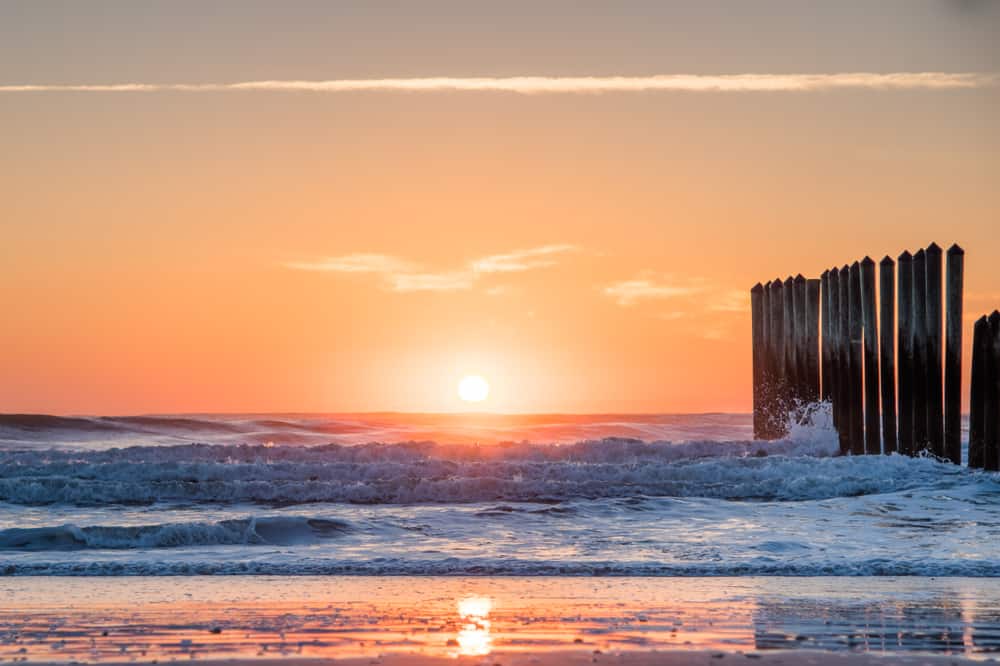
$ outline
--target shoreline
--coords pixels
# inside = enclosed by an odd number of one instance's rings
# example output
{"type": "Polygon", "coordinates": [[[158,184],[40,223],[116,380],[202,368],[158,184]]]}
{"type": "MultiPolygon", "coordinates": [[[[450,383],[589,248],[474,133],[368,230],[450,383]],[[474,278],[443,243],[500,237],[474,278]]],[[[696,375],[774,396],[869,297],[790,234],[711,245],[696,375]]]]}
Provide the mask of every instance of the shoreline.
{"type": "Polygon", "coordinates": [[[233,577],[0,578],[0,660],[33,662],[142,663],[184,660],[253,664],[328,661],[430,666],[440,663],[538,664],[611,662],[641,666],[649,664],[712,663],[731,657],[776,664],[802,658],[818,664],[941,663],[990,658],[1000,650],[1000,579],[820,577],[597,578],[435,577],[287,577],[245,576],[235,586],[233,577]]]}

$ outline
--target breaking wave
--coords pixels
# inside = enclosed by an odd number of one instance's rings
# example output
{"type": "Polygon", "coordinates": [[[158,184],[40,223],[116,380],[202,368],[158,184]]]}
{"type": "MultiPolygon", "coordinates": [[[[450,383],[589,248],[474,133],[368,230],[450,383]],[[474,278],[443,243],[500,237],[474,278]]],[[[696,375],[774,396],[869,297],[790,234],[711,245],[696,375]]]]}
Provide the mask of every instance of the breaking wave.
{"type": "Polygon", "coordinates": [[[322,518],[270,516],[212,522],[171,523],[159,525],[125,526],[95,526],[79,527],[72,524],[49,527],[0,529],[0,550],[35,551],[102,549],[113,550],[167,548],[220,545],[303,545],[331,538],[350,530],[351,526],[346,522],[322,518]]]}
{"type": "Polygon", "coordinates": [[[507,444],[490,446],[444,445],[431,442],[307,447],[244,445],[190,445],[163,447],[134,447],[103,451],[34,450],[7,452],[0,461],[0,501],[18,505],[65,504],[83,506],[177,502],[297,504],[322,502],[335,503],[393,504],[508,501],[537,502],[639,496],[701,497],[736,500],[794,501],[893,492],[914,488],[942,487],[974,477],[975,472],[927,459],[896,456],[836,457],[836,440],[826,435],[772,442],[648,442],[626,439],[606,439],[565,445],[507,444]]]}

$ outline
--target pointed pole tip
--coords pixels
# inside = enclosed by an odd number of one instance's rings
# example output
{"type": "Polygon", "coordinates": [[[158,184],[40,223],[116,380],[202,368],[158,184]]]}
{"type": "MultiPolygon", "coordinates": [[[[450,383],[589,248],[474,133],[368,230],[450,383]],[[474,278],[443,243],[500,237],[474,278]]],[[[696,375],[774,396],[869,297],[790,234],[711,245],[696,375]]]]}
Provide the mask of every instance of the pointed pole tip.
{"type": "Polygon", "coordinates": [[[960,254],[964,254],[964,249],[955,242],[948,250],[948,254],[953,255],[960,254]]]}

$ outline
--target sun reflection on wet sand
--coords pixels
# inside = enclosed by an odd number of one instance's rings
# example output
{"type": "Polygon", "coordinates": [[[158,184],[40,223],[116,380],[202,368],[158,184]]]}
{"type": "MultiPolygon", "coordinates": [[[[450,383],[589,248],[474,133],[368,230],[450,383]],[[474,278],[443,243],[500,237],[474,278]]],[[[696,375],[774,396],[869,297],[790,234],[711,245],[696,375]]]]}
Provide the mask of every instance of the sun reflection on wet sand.
{"type": "Polygon", "coordinates": [[[491,598],[473,596],[458,600],[458,611],[462,625],[455,638],[458,647],[457,654],[468,656],[481,656],[489,654],[492,649],[492,638],[490,632],[491,624],[488,616],[493,607],[491,598]]]}

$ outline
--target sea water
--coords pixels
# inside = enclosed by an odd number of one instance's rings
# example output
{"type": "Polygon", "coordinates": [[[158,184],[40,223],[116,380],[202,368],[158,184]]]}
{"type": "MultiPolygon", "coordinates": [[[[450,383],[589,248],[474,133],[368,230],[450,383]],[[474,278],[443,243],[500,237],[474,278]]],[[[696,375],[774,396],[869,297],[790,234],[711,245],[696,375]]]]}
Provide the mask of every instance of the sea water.
{"type": "Polygon", "coordinates": [[[749,415],[424,415],[402,414],[321,415],[196,415],[125,417],[0,416],[0,575],[63,575],[306,574],[378,575],[823,576],[1000,576],[1000,476],[922,457],[838,455],[837,439],[822,409],[811,424],[793,427],[787,439],[754,443],[749,415]]]}

